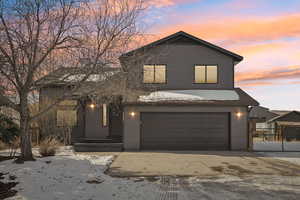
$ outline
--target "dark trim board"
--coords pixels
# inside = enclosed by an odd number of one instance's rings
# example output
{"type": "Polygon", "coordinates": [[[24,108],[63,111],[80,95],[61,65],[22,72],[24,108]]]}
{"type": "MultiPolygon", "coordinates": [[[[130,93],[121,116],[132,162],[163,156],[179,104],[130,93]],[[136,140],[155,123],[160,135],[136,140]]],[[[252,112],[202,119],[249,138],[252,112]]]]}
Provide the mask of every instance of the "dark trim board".
{"type": "MultiPolygon", "coordinates": [[[[231,112],[141,112],[140,115],[141,124],[140,125],[140,149],[143,150],[231,150],[231,112]],[[196,136],[194,132],[190,132],[192,137],[195,137],[195,139],[187,138],[182,137],[181,133],[175,131],[181,128],[180,126],[174,127],[170,122],[178,124],[175,120],[186,120],[185,122],[189,123],[193,123],[192,127],[196,130],[196,136]],[[215,125],[217,125],[218,121],[207,121],[211,116],[211,120],[216,119],[225,119],[219,122],[222,127],[222,121],[224,128],[226,125],[227,130],[224,130],[225,134],[221,134],[221,138],[224,137],[224,139],[228,138],[228,141],[220,142],[220,140],[215,143],[215,148],[212,141],[214,137],[219,137],[221,132],[217,130],[213,130],[215,125]],[[161,117],[166,119],[165,123],[159,124],[161,129],[152,128],[153,124],[151,125],[151,118],[155,120],[160,120],[156,117],[161,117]],[[203,129],[212,135],[197,135],[197,128],[205,128],[203,129]],[[197,117],[199,114],[199,120],[203,120],[202,126],[197,127],[197,122],[195,122],[195,116],[197,117]],[[148,130],[154,130],[156,135],[149,136],[148,134],[152,132],[148,130]],[[174,114],[175,118],[169,120],[168,115],[171,115],[174,114]],[[161,137],[165,130],[166,135],[163,141],[161,137]],[[177,136],[179,141],[184,141],[180,146],[180,142],[177,143],[176,138],[177,136]],[[210,122],[212,126],[203,126],[204,123],[207,124],[210,122]],[[170,128],[175,128],[174,130],[170,129],[166,131],[166,127],[171,126],[170,128]],[[145,131],[150,138],[145,139],[145,131]],[[152,141],[153,139],[158,141],[158,143],[162,140],[162,143],[158,144],[156,142],[152,141]],[[201,140],[203,145],[204,143],[208,145],[198,146],[198,144],[201,144],[201,140]],[[204,141],[202,139],[210,141],[209,144],[204,141]],[[184,116],[176,118],[181,115],[186,115],[186,119],[184,116]],[[159,116],[160,113],[161,114],[166,116],[159,116]],[[146,140],[151,143],[145,143],[146,140]],[[174,137],[173,136],[173,131],[175,132],[174,137]],[[166,137],[170,137],[169,141],[166,137]],[[150,120],[150,121],[145,122],[145,120],[150,120]],[[158,116],[154,117],[156,113],[158,116]],[[222,114],[219,117],[218,114],[222,114]],[[149,122],[150,124],[144,124],[149,122]],[[143,130],[144,127],[147,130],[143,130]],[[164,141],[165,143],[166,146],[164,146],[164,141]],[[155,145],[158,145],[156,148],[155,145]],[[204,115],[208,115],[207,117],[204,115]]],[[[182,133],[185,133],[187,126],[183,126],[182,133]]],[[[189,131],[189,127],[187,130],[189,131]]]]}

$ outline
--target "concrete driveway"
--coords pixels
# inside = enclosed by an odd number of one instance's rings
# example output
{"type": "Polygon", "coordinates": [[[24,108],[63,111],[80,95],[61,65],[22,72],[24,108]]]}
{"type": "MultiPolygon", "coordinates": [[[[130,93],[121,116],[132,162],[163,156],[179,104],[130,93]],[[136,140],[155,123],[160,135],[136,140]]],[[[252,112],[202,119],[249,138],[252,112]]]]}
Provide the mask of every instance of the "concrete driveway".
{"type": "Polygon", "coordinates": [[[258,154],[247,152],[206,152],[200,151],[202,152],[123,152],[118,155],[107,172],[112,176],[119,177],[164,176],[195,176],[199,177],[206,176],[212,176],[214,177],[224,175],[244,176],[251,175],[272,175],[295,176],[300,176],[300,166],[284,161],[266,157],[259,156],[258,154]]]}

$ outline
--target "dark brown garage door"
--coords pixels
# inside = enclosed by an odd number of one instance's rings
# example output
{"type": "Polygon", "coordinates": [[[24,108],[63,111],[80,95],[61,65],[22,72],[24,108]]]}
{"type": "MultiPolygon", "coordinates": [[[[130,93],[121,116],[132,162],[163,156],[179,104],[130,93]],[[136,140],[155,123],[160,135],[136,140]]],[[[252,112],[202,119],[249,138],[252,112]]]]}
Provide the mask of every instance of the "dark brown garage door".
{"type": "Polygon", "coordinates": [[[229,150],[229,113],[152,113],[141,113],[141,149],[146,150],[229,150]]]}

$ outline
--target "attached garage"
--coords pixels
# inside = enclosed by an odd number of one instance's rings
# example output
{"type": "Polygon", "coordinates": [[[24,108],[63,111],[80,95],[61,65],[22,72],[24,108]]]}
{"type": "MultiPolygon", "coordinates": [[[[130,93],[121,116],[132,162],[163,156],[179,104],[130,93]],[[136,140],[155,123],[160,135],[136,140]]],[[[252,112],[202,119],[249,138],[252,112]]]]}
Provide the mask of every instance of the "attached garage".
{"type": "Polygon", "coordinates": [[[141,121],[141,135],[140,148],[143,150],[230,150],[230,113],[224,112],[217,113],[193,112],[142,112],[140,117],[141,121]]]}
{"type": "Polygon", "coordinates": [[[151,151],[152,150],[174,151],[189,150],[205,150],[214,151],[219,150],[223,151],[225,150],[244,151],[249,149],[248,118],[249,106],[259,104],[248,95],[240,89],[226,90],[208,90],[172,90],[156,91],[144,96],[140,96],[137,101],[124,103],[123,128],[123,138],[124,150],[132,151],[139,150],[151,151]]]}

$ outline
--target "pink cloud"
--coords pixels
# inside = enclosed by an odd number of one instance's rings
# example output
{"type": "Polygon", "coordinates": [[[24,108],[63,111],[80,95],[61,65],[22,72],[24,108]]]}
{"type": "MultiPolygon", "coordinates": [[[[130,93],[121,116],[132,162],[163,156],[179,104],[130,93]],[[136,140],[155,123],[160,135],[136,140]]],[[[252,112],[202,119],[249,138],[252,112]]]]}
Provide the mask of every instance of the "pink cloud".
{"type": "MultiPolygon", "coordinates": [[[[160,32],[162,35],[166,35],[182,30],[188,32],[201,38],[216,41],[238,42],[243,41],[261,41],[277,39],[288,37],[299,37],[300,33],[300,28],[299,24],[300,18],[300,14],[295,14],[291,15],[279,16],[268,18],[255,17],[244,19],[242,19],[237,16],[234,18],[222,18],[222,20],[208,20],[207,22],[193,23],[189,21],[184,23],[161,27],[160,32]]],[[[197,16],[194,16],[194,22],[197,22],[197,16]]]]}
{"type": "Polygon", "coordinates": [[[254,0],[250,1],[238,0],[234,0],[230,2],[225,5],[225,7],[229,8],[230,9],[249,9],[254,8],[258,6],[258,2],[254,0]]]}
{"type": "Polygon", "coordinates": [[[241,83],[245,82],[246,83],[250,81],[257,81],[268,80],[283,79],[300,78],[300,65],[296,65],[298,66],[291,66],[279,67],[275,67],[269,70],[258,70],[251,72],[242,72],[236,73],[236,81],[239,83],[241,83]]]}
{"type": "Polygon", "coordinates": [[[190,3],[198,1],[196,0],[152,0],[151,2],[150,0],[150,5],[152,5],[158,7],[173,6],[179,4],[190,3]]]}
{"type": "Polygon", "coordinates": [[[275,82],[267,82],[261,81],[257,81],[255,82],[251,82],[239,83],[237,84],[241,87],[250,87],[261,86],[265,86],[274,85],[277,83],[275,82]]]}
{"type": "Polygon", "coordinates": [[[279,49],[280,51],[280,49],[288,47],[289,43],[281,42],[277,42],[279,43],[268,43],[262,44],[246,45],[242,45],[235,48],[232,50],[242,55],[248,55],[246,56],[252,55],[269,52],[269,51],[273,51],[279,49]]]}

